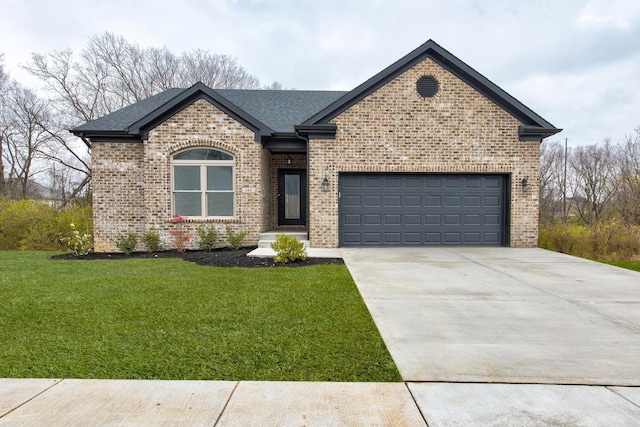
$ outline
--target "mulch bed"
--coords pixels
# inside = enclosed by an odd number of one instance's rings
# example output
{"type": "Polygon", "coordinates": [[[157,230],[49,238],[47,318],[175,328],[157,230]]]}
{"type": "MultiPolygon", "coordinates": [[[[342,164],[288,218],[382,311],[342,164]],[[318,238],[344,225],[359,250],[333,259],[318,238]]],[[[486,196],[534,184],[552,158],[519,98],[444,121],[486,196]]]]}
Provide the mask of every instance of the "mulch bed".
{"type": "Polygon", "coordinates": [[[309,258],[304,261],[297,261],[285,264],[275,263],[272,258],[267,258],[249,257],[245,255],[255,249],[255,247],[246,247],[238,250],[231,250],[227,248],[222,248],[209,251],[187,251],[180,253],[174,250],[155,252],[135,252],[130,255],[122,253],[90,253],[86,255],[76,256],[70,253],[52,256],[49,258],[56,260],[113,260],[137,258],[181,258],[186,261],[205,266],[222,267],[247,267],[251,268],[264,267],[295,267],[322,264],[344,264],[343,260],[339,258],[309,258]]]}

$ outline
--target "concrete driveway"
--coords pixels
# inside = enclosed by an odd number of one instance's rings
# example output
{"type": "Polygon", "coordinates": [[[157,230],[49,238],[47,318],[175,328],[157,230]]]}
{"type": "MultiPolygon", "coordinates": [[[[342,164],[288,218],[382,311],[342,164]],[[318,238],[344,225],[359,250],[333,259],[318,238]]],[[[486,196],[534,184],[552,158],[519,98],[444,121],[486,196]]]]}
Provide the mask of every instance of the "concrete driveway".
{"type": "Polygon", "coordinates": [[[441,382],[640,386],[640,273],[539,249],[489,248],[389,248],[361,249],[342,249],[344,259],[405,381],[410,382],[441,382]]]}

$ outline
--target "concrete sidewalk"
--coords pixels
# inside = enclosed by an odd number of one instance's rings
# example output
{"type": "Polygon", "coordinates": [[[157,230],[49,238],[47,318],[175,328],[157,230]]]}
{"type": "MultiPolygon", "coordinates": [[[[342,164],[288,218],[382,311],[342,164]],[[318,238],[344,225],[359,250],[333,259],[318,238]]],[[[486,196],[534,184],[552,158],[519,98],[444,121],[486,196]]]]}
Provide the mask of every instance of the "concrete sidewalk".
{"type": "Polygon", "coordinates": [[[0,426],[251,426],[426,426],[541,426],[636,426],[640,417],[640,392],[639,388],[546,385],[417,383],[348,383],[187,381],[0,379],[0,426]]]}

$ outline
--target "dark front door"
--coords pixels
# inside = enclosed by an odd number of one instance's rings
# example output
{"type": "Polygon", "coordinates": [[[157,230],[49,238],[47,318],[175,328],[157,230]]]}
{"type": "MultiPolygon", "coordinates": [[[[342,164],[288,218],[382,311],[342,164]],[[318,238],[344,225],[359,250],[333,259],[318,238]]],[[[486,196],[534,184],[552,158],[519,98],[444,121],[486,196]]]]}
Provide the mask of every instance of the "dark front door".
{"type": "Polygon", "coordinates": [[[302,169],[280,169],[278,183],[278,211],[279,225],[306,225],[306,170],[302,169]]]}

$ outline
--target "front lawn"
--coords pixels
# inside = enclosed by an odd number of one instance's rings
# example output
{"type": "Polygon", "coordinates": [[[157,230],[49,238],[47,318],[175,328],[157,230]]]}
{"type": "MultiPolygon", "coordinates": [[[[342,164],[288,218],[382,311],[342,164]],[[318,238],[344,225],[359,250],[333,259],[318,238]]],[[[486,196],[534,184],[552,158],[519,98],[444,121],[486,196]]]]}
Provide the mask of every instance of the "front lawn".
{"type": "Polygon", "coordinates": [[[618,261],[599,261],[601,262],[619,267],[632,270],[639,271],[640,271],[640,262],[638,261],[629,261],[622,260],[618,261]]]}
{"type": "Polygon", "coordinates": [[[172,379],[307,381],[401,381],[400,376],[345,265],[321,265],[305,267],[252,269],[202,267],[177,259],[141,259],[90,261],[53,261],[46,258],[52,253],[0,251],[0,377],[172,379]]]}

